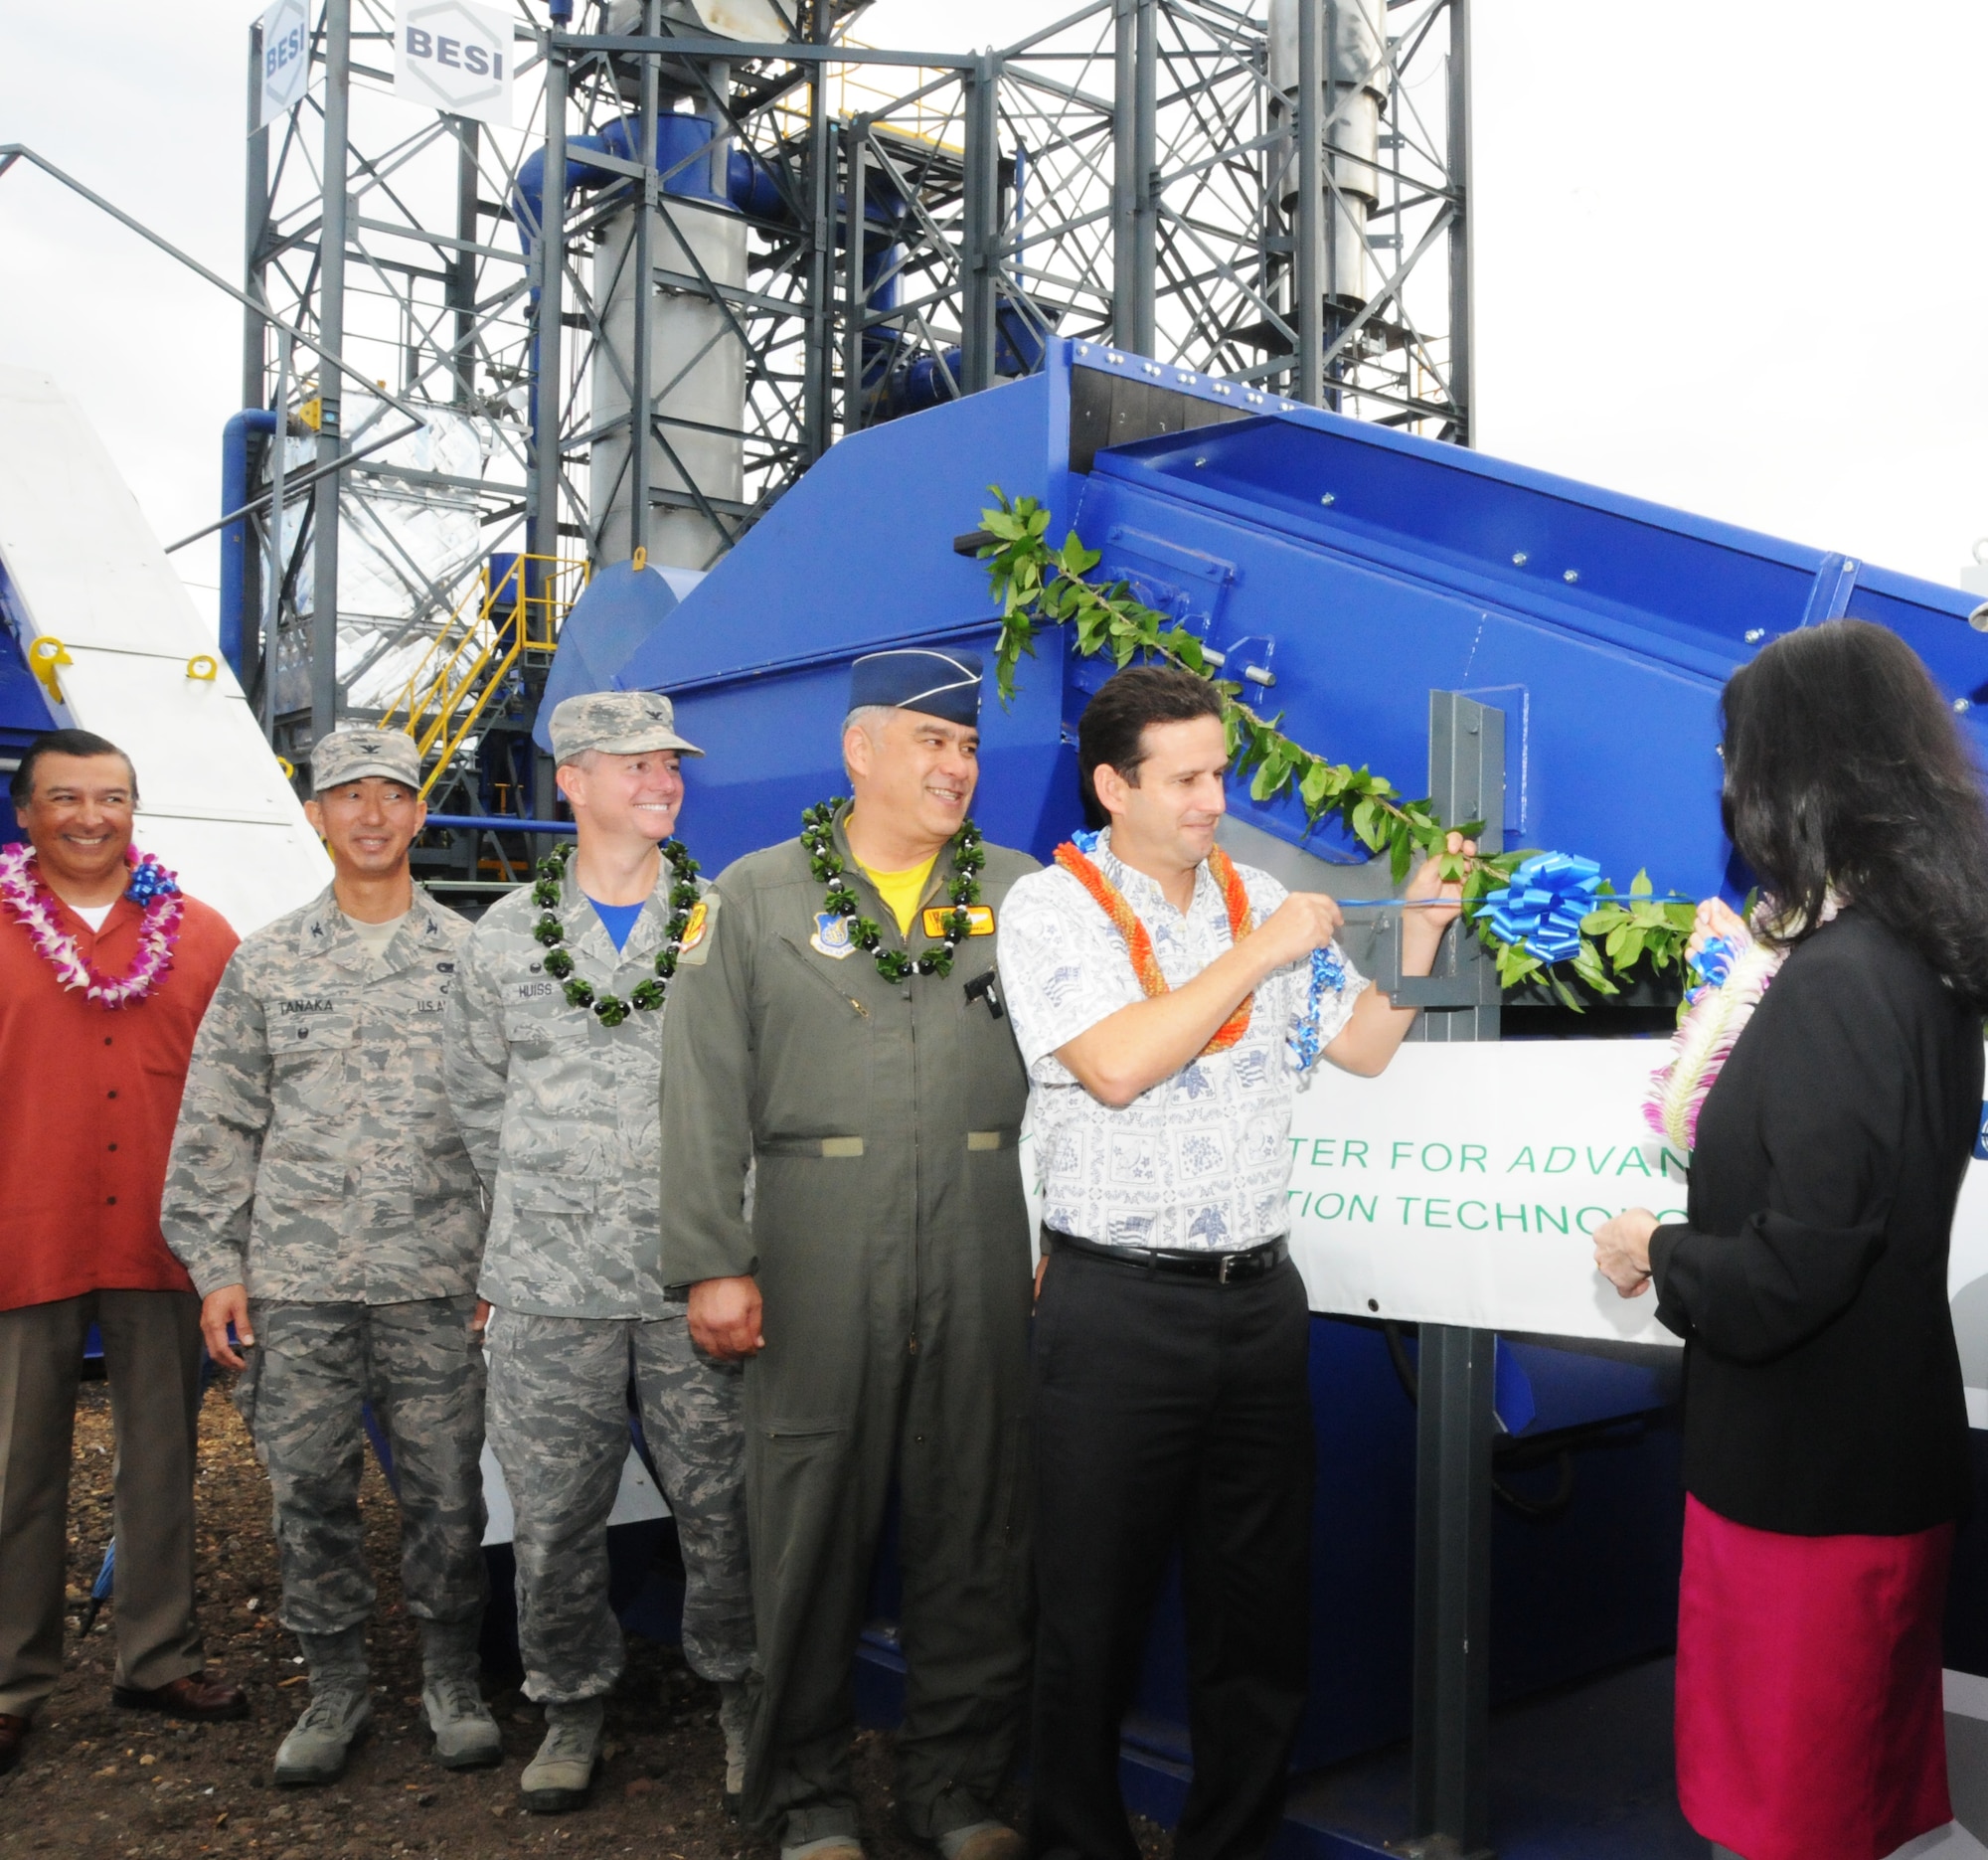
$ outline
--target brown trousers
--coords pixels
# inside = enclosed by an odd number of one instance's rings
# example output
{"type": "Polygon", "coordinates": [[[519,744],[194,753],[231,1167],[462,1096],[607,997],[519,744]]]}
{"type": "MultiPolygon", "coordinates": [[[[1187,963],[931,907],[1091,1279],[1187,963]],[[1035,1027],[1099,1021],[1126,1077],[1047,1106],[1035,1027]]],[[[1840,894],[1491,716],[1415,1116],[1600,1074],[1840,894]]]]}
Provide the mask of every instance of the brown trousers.
{"type": "MultiPolygon", "coordinates": [[[[114,1610],[117,1685],[150,1690],[204,1669],[194,1603],[194,1486],[201,1362],[200,1299],[190,1291],[102,1290],[73,1298],[0,1312],[0,1713],[29,1717],[55,1689],[63,1664],[69,1493],[75,1410],[87,1325],[94,1319],[101,1333],[114,1422],[113,1528],[117,1548],[114,1610]]],[[[90,1545],[92,1574],[99,1547],[90,1545]]]]}

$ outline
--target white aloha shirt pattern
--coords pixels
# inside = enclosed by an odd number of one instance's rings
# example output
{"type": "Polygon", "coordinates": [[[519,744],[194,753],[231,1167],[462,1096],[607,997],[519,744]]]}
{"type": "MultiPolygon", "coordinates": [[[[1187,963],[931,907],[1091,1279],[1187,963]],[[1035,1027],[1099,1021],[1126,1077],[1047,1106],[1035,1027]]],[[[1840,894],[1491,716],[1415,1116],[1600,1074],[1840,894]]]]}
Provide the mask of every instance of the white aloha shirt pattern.
{"type": "MultiPolygon", "coordinates": [[[[1030,1080],[1030,1117],[1044,1178],[1044,1220],[1055,1230],[1099,1243],[1214,1253],[1246,1249],[1284,1234],[1293,1096],[1314,1074],[1297,1072],[1286,1041],[1308,1004],[1309,964],[1277,970],[1257,988],[1249,1030],[1229,1052],[1199,1059],[1120,1109],[1094,1099],[1055,1056],[1060,1047],[1142,995],[1123,938],[1074,876],[1054,866],[1019,880],[1008,895],[998,930],[998,972],[1030,1080]]],[[[1112,857],[1106,832],[1092,857],[1146,926],[1162,972],[1173,987],[1183,986],[1233,944],[1223,898],[1204,863],[1186,916],[1174,910],[1155,882],[1112,857]]],[[[1334,944],[1346,985],[1323,1002],[1318,1030],[1321,1051],[1342,1030],[1367,982],[1334,944]]],[[[1285,888],[1261,871],[1238,865],[1258,925],[1286,898],[1285,888]]]]}

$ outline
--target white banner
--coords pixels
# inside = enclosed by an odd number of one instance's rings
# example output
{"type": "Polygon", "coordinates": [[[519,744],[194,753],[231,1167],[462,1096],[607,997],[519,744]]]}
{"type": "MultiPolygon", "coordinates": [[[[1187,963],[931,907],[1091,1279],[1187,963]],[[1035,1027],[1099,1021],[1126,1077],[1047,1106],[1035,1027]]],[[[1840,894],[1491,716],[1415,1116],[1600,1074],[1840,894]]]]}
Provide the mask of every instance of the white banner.
{"type": "Polygon", "coordinates": [[[506,127],[511,126],[512,17],[502,9],[465,0],[398,0],[395,43],[394,85],[396,95],[408,101],[506,127]]]}
{"type": "Polygon", "coordinates": [[[310,68],[310,25],[306,0],[276,0],[261,16],[261,70],[258,123],[264,127],[300,102],[308,86],[310,68]]]}
{"type": "Polygon", "coordinates": [[[1655,1321],[1651,1297],[1623,1301],[1592,1267],[1590,1233],[1613,1214],[1640,1204],[1673,1221],[1684,1217],[1688,1158],[1652,1137],[1639,1111],[1648,1077],[1667,1051],[1659,1041],[1606,1041],[1405,1045],[1380,1079],[1363,1081],[1326,1067],[1295,1105],[1289,1197],[1292,1248],[1315,1311],[1648,1343],[1679,1341],[1655,1321]]]}
{"type": "MultiPolygon", "coordinates": [[[[1649,1207],[1664,1221],[1685,1218],[1688,1158],[1649,1132],[1640,1112],[1649,1075],[1667,1055],[1659,1040],[1598,1040],[1405,1046],[1380,1080],[1360,1080],[1327,1068],[1295,1106],[1289,1195],[1292,1244],[1314,1310],[1607,1340],[1673,1344],[1679,1339],[1655,1321],[1652,1295],[1623,1300],[1592,1267],[1590,1234],[1602,1221],[1631,1206],[1649,1207]]],[[[1954,1223],[1949,1281],[1963,1370],[1976,1426],[1988,1426],[1988,1164],[1976,1150],[1954,1223]]]]}

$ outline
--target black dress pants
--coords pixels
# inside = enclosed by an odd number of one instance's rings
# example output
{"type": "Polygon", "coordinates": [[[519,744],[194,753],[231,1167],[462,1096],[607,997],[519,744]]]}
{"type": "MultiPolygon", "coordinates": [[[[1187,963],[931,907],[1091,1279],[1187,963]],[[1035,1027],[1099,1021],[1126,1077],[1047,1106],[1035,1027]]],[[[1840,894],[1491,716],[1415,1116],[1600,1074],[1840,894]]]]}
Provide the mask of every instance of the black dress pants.
{"type": "Polygon", "coordinates": [[[1175,1546],[1182,1551],[1194,1774],[1174,1846],[1177,1860],[1251,1860],[1266,1850],[1280,1823],[1286,1771],[1307,1692],[1308,1571],[1314,1452],[1307,1376],[1309,1317],[1300,1275],[1288,1260],[1260,1278],[1230,1284],[1149,1274],[1066,1249],[1051,1257],[1037,1310],[1032,1361],[1038,1597],[1030,1852],[1057,1860],[1137,1860],[1118,1780],[1120,1724],[1134,1696],[1157,1591],[1175,1546]]]}

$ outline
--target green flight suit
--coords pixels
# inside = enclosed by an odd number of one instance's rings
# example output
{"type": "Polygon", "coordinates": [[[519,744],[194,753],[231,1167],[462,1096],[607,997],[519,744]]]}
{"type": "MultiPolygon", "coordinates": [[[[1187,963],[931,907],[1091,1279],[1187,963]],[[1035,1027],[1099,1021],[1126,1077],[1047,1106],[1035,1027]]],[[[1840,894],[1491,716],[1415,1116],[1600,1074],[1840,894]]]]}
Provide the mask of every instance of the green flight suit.
{"type": "MultiPolygon", "coordinates": [[[[898,1743],[897,1802],[910,1832],[928,1839],[986,1818],[1016,1750],[1030,1663],[1030,1566],[1026,1458],[1030,1240],[1016,1148],[1027,1083],[1008,1019],[968,986],[993,969],[995,936],[977,933],[959,943],[951,974],[886,982],[869,952],[833,953],[840,925],[818,922],[826,892],[798,838],[734,863],[709,894],[707,931],[681,959],[663,1032],[663,1281],[673,1285],[750,1272],[762,1291],[764,1348],[746,1367],[747,1521],[752,1552],[758,1690],[745,1791],[747,1822],[787,1846],[858,1829],[851,1775],[852,1665],[892,1484],[901,1494],[906,1712],[898,1743]]],[[[919,917],[906,939],[853,857],[838,818],[836,836],[865,914],[883,926],[888,946],[928,947],[919,917]]],[[[987,844],[981,898],[997,919],[1010,885],[1037,866],[1025,854],[987,844]]],[[[944,904],[951,850],[937,861],[924,900],[944,904]]]]}

